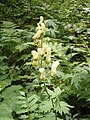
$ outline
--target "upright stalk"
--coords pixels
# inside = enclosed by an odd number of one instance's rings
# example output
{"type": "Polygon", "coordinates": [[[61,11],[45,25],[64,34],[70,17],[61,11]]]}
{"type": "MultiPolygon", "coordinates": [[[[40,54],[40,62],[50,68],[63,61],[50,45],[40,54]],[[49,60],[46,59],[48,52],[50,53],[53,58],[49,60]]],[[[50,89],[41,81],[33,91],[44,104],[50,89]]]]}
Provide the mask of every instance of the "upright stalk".
{"type": "Polygon", "coordinates": [[[55,113],[55,120],[57,120],[57,115],[54,105],[53,99],[51,99],[49,94],[46,88],[46,85],[44,81],[44,88],[47,94],[51,100],[53,109],[53,113],[55,113]]]}

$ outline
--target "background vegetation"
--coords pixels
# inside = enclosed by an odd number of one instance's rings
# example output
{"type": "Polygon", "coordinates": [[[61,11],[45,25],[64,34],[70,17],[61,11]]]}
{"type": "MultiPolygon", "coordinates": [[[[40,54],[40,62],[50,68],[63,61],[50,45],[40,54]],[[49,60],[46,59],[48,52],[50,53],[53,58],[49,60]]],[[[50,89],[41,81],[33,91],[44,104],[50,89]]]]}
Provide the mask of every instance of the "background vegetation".
{"type": "Polygon", "coordinates": [[[88,0],[38,0],[0,0],[0,120],[77,120],[81,119],[82,120],[90,120],[90,1],[88,0]],[[36,50],[38,46],[34,44],[32,38],[36,33],[35,29],[40,19],[40,16],[43,16],[47,27],[48,27],[48,32],[42,37],[50,37],[49,44],[52,51],[52,57],[51,57],[53,61],[57,60],[60,63],[58,67],[57,75],[55,79],[53,79],[49,76],[46,78],[53,81],[49,84],[44,81],[39,82],[39,77],[38,68],[34,68],[31,64],[32,58],[31,50],[36,50]],[[53,103],[52,99],[54,102],[51,106],[51,100],[53,103]],[[50,96],[48,96],[47,91],[48,91],[50,96]]]}

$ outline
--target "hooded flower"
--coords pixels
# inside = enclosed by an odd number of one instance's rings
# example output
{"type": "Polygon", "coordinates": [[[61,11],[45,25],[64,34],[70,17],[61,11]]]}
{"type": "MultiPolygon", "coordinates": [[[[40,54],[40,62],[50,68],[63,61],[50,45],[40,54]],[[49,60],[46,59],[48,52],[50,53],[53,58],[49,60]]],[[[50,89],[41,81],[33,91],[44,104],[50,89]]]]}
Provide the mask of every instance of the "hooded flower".
{"type": "Polygon", "coordinates": [[[42,54],[45,54],[46,50],[47,52],[48,45],[47,44],[43,44],[42,47],[42,54]]]}
{"type": "Polygon", "coordinates": [[[38,59],[38,51],[37,53],[34,49],[31,53],[33,56],[34,61],[36,59],[38,59]]]}
{"type": "Polygon", "coordinates": [[[58,61],[54,61],[52,64],[51,71],[51,76],[55,76],[56,74],[56,70],[59,64],[59,62],[58,61]]]}
{"type": "Polygon", "coordinates": [[[49,63],[51,60],[51,48],[49,46],[47,49],[46,62],[47,63],[49,63]]]}
{"type": "Polygon", "coordinates": [[[45,69],[44,68],[40,68],[39,71],[41,73],[40,78],[41,80],[45,80],[45,69]]]}
{"type": "Polygon", "coordinates": [[[42,54],[42,49],[40,48],[37,49],[38,53],[38,56],[41,56],[42,54]]]}
{"type": "Polygon", "coordinates": [[[39,39],[41,37],[42,31],[43,30],[38,30],[37,32],[33,37],[34,41],[36,39],[39,39]]]}

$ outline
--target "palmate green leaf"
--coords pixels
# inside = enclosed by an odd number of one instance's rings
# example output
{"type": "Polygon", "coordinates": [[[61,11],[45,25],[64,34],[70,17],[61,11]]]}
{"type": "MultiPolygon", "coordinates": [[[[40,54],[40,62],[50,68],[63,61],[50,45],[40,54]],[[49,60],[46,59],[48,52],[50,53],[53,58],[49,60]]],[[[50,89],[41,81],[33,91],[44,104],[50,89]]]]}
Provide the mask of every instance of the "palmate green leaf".
{"type": "Polygon", "coordinates": [[[55,110],[61,114],[62,116],[63,112],[65,114],[69,114],[69,110],[71,110],[68,108],[72,108],[74,107],[69,105],[65,102],[64,101],[60,101],[59,99],[56,99],[55,103],[54,101],[55,106],[55,110]]]}
{"type": "Polygon", "coordinates": [[[24,104],[25,106],[27,102],[28,101],[24,100],[22,101],[17,101],[16,103],[20,105],[24,104]]]}
{"type": "Polygon", "coordinates": [[[67,107],[70,107],[66,102],[62,101],[60,101],[60,111],[59,111],[62,116],[62,113],[67,114],[69,114],[69,108],[67,107]]]}
{"type": "Polygon", "coordinates": [[[81,80],[79,76],[76,75],[72,77],[71,81],[71,85],[74,85],[77,89],[79,87],[79,83],[81,80]]]}
{"type": "Polygon", "coordinates": [[[34,94],[32,96],[28,97],[27,101],[30,102],[35,99],[38,100],[38,96],[34,94]]]}
{"type": "Polygon", "coordinates": [[[7,85],[8,87],[9,83],[5,81],[1,81],[0,83],[1,89],[2,91],[7,85]]]}
{"type": "Polygon", "coordinates": [[[17,45],[16,47],[16,51],[17,50],[21,51],[35,44],[31,43],[33,42],[28,42],[26,43],[22,43],[21,45],[17,45]]]}
{"type": "MultiPolygon", "coordinates": [[[[55,120],[55,116],[50,116],[52,117],[45,117],[38,120],[55,120]]],[[[57,120],[62,120],[64,119],[57,118],[57,120]]]]}
{"type": "Polygon", "coordinates": [[[40,105],[39,110],[40,108],[40,112],[50,112],[52,107],[52,103],[51,100],[45,100],[47,101],[43,101],[40,105]]]}
{"type": "MultiPolygon", "coordinates": [[[[12,113],[12,109],[11,108],[8,104],[4,103],[0,103],[0,117],[5,117],[12,118],[12,114],[10,113],[12,113]]],[[[1,120],[1,119],[0,118],[0,120],[1,120]]]]}
{"type": "Polygon", "coordinates": [[[21,91],[20,90],[20,94],[23,96],[25,96],[25,92],[21,91]]]}
{"type": "Polygon", "coordinates": [[[39,105],[35,103],[34,105],[29,107],[29,110],[32,111],[36,110],[38,106],[39,105]]]}
{"type": "Polygon", "coordinates": [[[35,98],[28,104],[31,106],[33,106],[38,100],[39,99],[35,98]]]}
{"type": "Polygon", "coordinates": [[[47,88],[46,88],[49,95],[51,96],[55,93],[53,91],[47,88]]]}
{"type": "Polygon", "coordinates": [[[55,90],[54,91],[50,90],[47,88],[47,91],[51,98],[54,98],[61,94],[63,91],[64,90],[62,90],[58,87],[53,89],[55,90]]]}
{"type": "Polygon", "coordinates": [[[52,99],[53,98],[55,97],[54,91],[50,90],[51,89],[46,88],[48,93],[52,99]]]}
{"type": "Polygon", "coordinates": [[[56,88],[54,88],[55,95],[56,97],[62,93],[64,91],[62,90],[58,87],[56,88]]]}
{"type": "Polygon", "coordinates": [[[28,117],[28,115],[24,115],[26,114],[22,115],[21,114],[20,119],[27,119],[28,117]]]}
{"type": "MultiPolygon", "coordinates": [[[[45,114],[42,118],[38,119],[41,120],[55,120],[56,118],[55,117],[55,113],[50,112],[50,113],[45,114]]],[[[61,119],[57,117],[57,120],[64,120],[62,119],[61,119]]]]}
{"type": "Polygon", "coordinates": [[[0,117],[0,120],[15,120],[12,118],[6,117],[2,116],[4,117],[0,117]]]}
{"type": "Polygon", "coordinates": [[[25,100],[26,98],[22,96],[21,96],[16,97],[20,100],[25,100]]]}
{"type": "Polygon", "coordinates": [[[28,112],[28,109],[22,109],[16,112],[19,114],[20,114],[28,112]]]}

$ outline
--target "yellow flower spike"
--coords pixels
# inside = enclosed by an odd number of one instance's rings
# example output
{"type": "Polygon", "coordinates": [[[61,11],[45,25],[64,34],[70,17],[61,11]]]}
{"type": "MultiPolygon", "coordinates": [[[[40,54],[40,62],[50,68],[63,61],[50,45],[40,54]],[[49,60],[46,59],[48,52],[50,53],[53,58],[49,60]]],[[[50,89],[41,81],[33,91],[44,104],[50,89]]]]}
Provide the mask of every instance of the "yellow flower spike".
{"type": "Polygon", "coordinates": [[[58,61],[54,61],[52,64],[51,71],[51,76],[53,76],[53,78],[56,74],[56,70],[59,64],[59,62],[58,61]]]}
{"type": "Polygon", "coordinates": [[[41,73],[40,78],[41,80],[45,80],[45,69],[44,68],[40,68],[39,71],[41,73]]]}
{"type": "Polygon", "coordinates": [[[31,53],[33,56],[34,61],[36,59],[38,59],[38,51],[37,53],[34,49],[31,53]]]}

